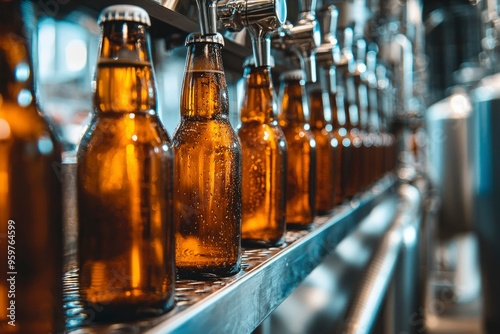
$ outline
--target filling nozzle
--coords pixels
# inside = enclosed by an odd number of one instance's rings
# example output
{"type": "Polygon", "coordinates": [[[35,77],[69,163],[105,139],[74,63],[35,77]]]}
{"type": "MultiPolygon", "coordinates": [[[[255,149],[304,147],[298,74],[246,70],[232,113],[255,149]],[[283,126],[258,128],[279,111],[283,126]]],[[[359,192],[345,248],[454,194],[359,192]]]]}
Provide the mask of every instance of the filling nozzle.
{"type": "Polygon", "coordinates": [[[251,36],[253,50],[256,66],[271,66],[271,34],[282,25],[286,19],[287,9],[285,0],[222,0],[218,2],[218,12],[219,18],[227,29],[234,31],[239,31],[246,27],[251,36]]]}
{"type": "Polygon", "coordinates": [[[202,36],[213,35],[217,34],[217,0],[196,0],[198,8],[198,14],[201,33],[202,36]]]}
{"type": "Polygon", "coordinates": [[[317,0],[299,0],[299,16],[298,21],[302,20],[300,19],[305,19],[314,20],[315,15],[316,1],[317,0]]]}
{"type": "Polygon", "coordinates": [[[359,76],[363,79],[365,79],[366,71],[366,42],[363,38],[359,38],[356,42],[356,59],[355,76],[359,76]]]}
{"type": "Polygon", "coordinates": [[[318,19],[321,31],[322,41],[321,45],[316,50],[316,59],[319,70],[320,80],[326,90],[334,94],[336,90],[336,79],[335,66],[340,63],[341,56],[339,44],[336,35],[338,16],[338,10],[334,5],[330,5],[317,11],[317,19],[318,19]]]}
{"type": "Polygon", "coordinates": [[[289,24],[284,25],[279,33],[273,34],[274,45],[279,48],[288,50],[296,53],[300,60],[301,66],[305,73],[305,78],[306,82],[316,82],[316,48],[320,45],[321,41],[320,28],[315,16],[314,8],[317,0],[300,0],[301,9],[298,20],[295,25],[289,24]]]}
{"type": "Polygon", "coordinates": [[[367,52],[366,59],[366,79],[370,87],[375,88],[377,87],[377,83],[378,83],[376,74],[377,64],[377,53],[375,50],[371,50],[367,52]]]}
{"type": "Polygon", "coordinates": [[[340,62],[347,65],[349,73],[353,74],[356,70],[356,64],[353,53],[352,49],[353,43],[353,31],[351,27],[347,27],[339,34],[341,47],[341,57],[340,62]]]}

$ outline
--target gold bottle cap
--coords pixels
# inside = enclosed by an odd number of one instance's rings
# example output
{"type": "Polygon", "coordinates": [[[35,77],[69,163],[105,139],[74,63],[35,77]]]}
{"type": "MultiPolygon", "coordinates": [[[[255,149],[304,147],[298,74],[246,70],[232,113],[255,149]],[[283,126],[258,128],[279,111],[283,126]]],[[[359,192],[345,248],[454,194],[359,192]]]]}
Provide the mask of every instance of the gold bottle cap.
{"type": "Polygon", "coordinates": [[[112,5],[102,10],[98,18],[98,24],[111,21],[125,21],[136,22],[151,26],[150,18],[147,12],[142,8],[137,6],[131,5],[112,5]]]}
{"type": "Polygon", "coordinates": [[[218,33],[211,35],[203,35],[199,32],[195,32],[197,33],[192,33],[187,36],[185,43],[186,46],[195,43],[215,43],[224,46],[224,40],[223,36],[219,33],[218,33]]]}
{"type": "Polygon", "coordinates": [[[280,79],[280,81],[291,80],[304,80],[304,71],[300,69],[296,69],[298,70],[293,70],[287,71],[281,74],[280,79]]]}

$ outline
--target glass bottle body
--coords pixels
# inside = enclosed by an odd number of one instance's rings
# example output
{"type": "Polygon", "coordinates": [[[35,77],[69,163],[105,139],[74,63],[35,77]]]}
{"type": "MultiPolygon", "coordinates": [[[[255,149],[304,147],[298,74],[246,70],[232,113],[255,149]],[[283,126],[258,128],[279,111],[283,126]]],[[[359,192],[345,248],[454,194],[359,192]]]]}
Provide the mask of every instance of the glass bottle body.
{"type": "Polygon", "coordinates": [[[234,274],[240,270],[241,255],[241,149],[237,135],[229,123],[228,114],[227,88],[222,64],[221,53],[222,45],[215,43],[202,42],[189,44],[188,55],[181,99],[181,121],[173,136],[176,175],[174,184],[175,190],[176,263],[179,276],[187,278],[226,276],[234,274]]]}
{"type": "Polygon", "coordinates": [[[247,84],[246,93],[241,112],[241,124],[238,129],[238,134],[241,143],[242,159],[242,238],[243,244],[266,246],[273,246],[280,245],[284,241],[286,204],[285,192],[286,182],[286,156],[287,152],[285,138],[276,118],[276,106],[270,73],[270,68],[249,66],[245,69],[247,76],[247,84]]]}
{"type": "Polygon", "coordinates": [[[279,122],[284,132],[288,148],[287,161],[286,210],[286,216],[287,226],[294,228],[308,228],[313,222],[316,213],[315,208],[316,186],[315,182],[316,162],[316,154],[314,137],[305,118],[304,109],[308,107],[305,101],[304,88],[301,79],[287,79],[282,82],[281,89],[281,111],[279,117],[279,122]]]}
{"type": "Polygon", "coordinates": [[[138,22],[104,22],[100,57],[96,69],[94,100],[95,114],[78,148],[77,183],[78,198],[80,294],[84,304],[98,305],[102,311],[95,313],[94,321],[99,322],[119,321],[161,314],[173,307],[175,268],[174,263],[173,186],[173,152],[170,141],[156,114],[156,90],[147,42],[146,27],[138,22]]]}
{"type": "Polygon", "coordinates": [[[2,1],[0,5],[0,205],[0,254],[2,269],[0,273],[0,333],[62,333],[64,328],[62,309],[62,229],[61,184],[58,173],[61,167],[61,150],[47,123],[41,116],[34,101],[32,71],[28,37],[31,31],[24,26],[31,23],[30,6],[20,1],[2,1]]]}
{"type": "MultiPolygon", "coordinates": [[[[315,174],[316,180],[316,194],[315,205],[316,211],[320,214],[326,214],[332,211],[336,203],[335,195],[336,191],[335,174],[339,172],[335,171],[338,147],[338,141],[334,134],[332,125],[326,121],[325,113],[331,113],[329,102],[324,103],[324,95],[320,87],[309,92],[309,103],[311,116],[309,122],[314,139],[316,143],[316,170],[315,174]]],[[[325,100],[329,99],[325,95],[325,100]]]]}

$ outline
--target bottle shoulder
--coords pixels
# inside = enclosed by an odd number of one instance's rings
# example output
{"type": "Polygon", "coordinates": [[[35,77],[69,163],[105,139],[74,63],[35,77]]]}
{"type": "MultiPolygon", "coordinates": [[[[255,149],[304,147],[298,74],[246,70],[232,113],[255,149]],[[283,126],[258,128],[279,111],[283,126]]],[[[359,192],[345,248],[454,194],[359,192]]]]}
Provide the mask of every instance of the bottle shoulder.
{"type": "Polygon", "coordinates": [[[43,117],[39,115],[36,108],[33,104],[23,108],[15,103],[4,102],[0,107],[0,117],[2,124],[2,132],[8,132],[13,135],[25,138],[35,137],[40,134],[48,130],[49,128],[48,124],[43,117]]]}
{"type": "Polygon", "coordinates": [[[235,130],[231,125],[227,119],[221,118],[197,120],[183,118],[174,133],[172,141],[175,148],[184,145],[199,145],[206,148],[212,145],[234,147],[235,145],[239,148],[239,140],[235,130]]]}
{"type": "Polygon", "coordinates": [[[171,150],[171,140],[156,115],[150,115],[142,113],[129,114],[119,113],[107,113],[93,117],[88,126],[79,146],[79,155],[88,151],[103,151],[114,150],[118,148],[124,148],[129,145],[137,147],[141,146],[144,147],[158,148],[158,152],[171,150]]]}
{"type": "Polygon", "coordinates": [[[311,131],[313,135],[316,142],[327,142],[331,141],[331,139],[335,138],[335,133],[334,135],[333,131],[329,131],[325,128],[312,128],[311,131]]]}
{"type": "Polygon", "coordinates": [[[288,144],[292,140],[298,142],[306,141],[310,142],[314,142],[314,137],[313,133],[307,124],[301,123],[290,123],[285,126],[282,126],[282,129],[288,144]]]}
{"type": "Polygon", "coordinates": [[[282,147],[286,147],[286,141],[284,133],[279,125],[275,122],[263,124],[259,122],[250,122],[243,124],[239,127],[237,132],[240,139],[242,148],[260,146],[264,147],[266,146],[271,148],[282,147]]]}

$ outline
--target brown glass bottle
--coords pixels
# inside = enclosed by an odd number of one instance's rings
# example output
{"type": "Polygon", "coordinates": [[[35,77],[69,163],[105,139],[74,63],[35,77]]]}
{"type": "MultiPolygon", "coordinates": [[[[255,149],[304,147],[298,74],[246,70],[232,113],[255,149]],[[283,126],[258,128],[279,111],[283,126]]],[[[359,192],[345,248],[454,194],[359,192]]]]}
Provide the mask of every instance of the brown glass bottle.
{"type": "Polygon", "coordinates": [[[270,66],[264,66],[256,67],[252,64],[245,66],[246,88],[245,95],[241,110],[241,123],[238,129],[238,133],[241,143],[242,159],[242,240],[244,244],[252,245],[273,246],[280,245],[284,241],[286,204],[285,192],[286,180],[286,143],[284,135],[277,121],[276,103],[271,79],[270,66]]]}
{"type": "Polygon", "coordinates": [[[287,161],[286,210],[286,216],[287,226],[294,228],[308,228],[313,222],[315,215],[315,189],[316,155],[314,138],[306,119],[306,115],[308,111],[308,106],[306,96],[304,90],[303,73],[299,70],[282,73],[280,90],[281,102],[281,109],[279,117],[279,122],[284,132],[288,148],[287,161]]]}
{"type": "Polygon", "coordinates": [[[331,111],[328,93],[323,91],[320,84],[311,84],[308,88],[308,92],[310,111],[310,118],[309,120],[310,128],[316,143],[316,169],[315,173],[316,181],[316,192],[315,205],[316,211],[320,214],[326,214],[330,212],[334,209],[336,202],[335,195],[336,187],[335,178],[336,174],[335,165],[337,157],[338,143],[337,139],[334,134],[332,125],[329,121],[331,120],[331,111]],[[324,115],[327,114],[328,122],[324,115]]]}
{"type": "Polygon", "coordinates": [[[101,41],[94,86],[94,103],[95,113],[78,149],[77,174],[79,237],[79,287],[82,300],[96,310],[93,321],[100,322],[124,320],[160,314],[173,307],[175,269],[174,265],[173,192],[173,153],[168,135],[160,123],[156,113],[156,89],[148,42],[147,27],[150,21],[147,13],[139,7],[124,5],[107,7],[101,14],[99,20],[102,27],[101,41]]]}
{"type": "Polygon", "coordinates": [[[226,83],[222,61],[223,38],[220,34],[204,36],[196,33],[189,35],[186,42],[188,49],[186,68],[181,96],[181,121],[173,137],[175,156],[175,190],[176,262],[179,277],[189,278],[225,276],[234,274],[240,270],[241,253],[241,149],[237,135],[229,123],[228,116],[229,109],[226,83]]]}
{"type": "Polygon", "coordinates": [[[0,333],[62,333],[64,328],[62,309],[62,225],[61,186],[57,172],[60,168],[61,158],[60,146],[37,109],[33,89],[33,72],[31,64],[30,41],[32,30],[24,24],[34,24],[31,3],[20,1],[0,1],[0,265],[0,333]]]}

